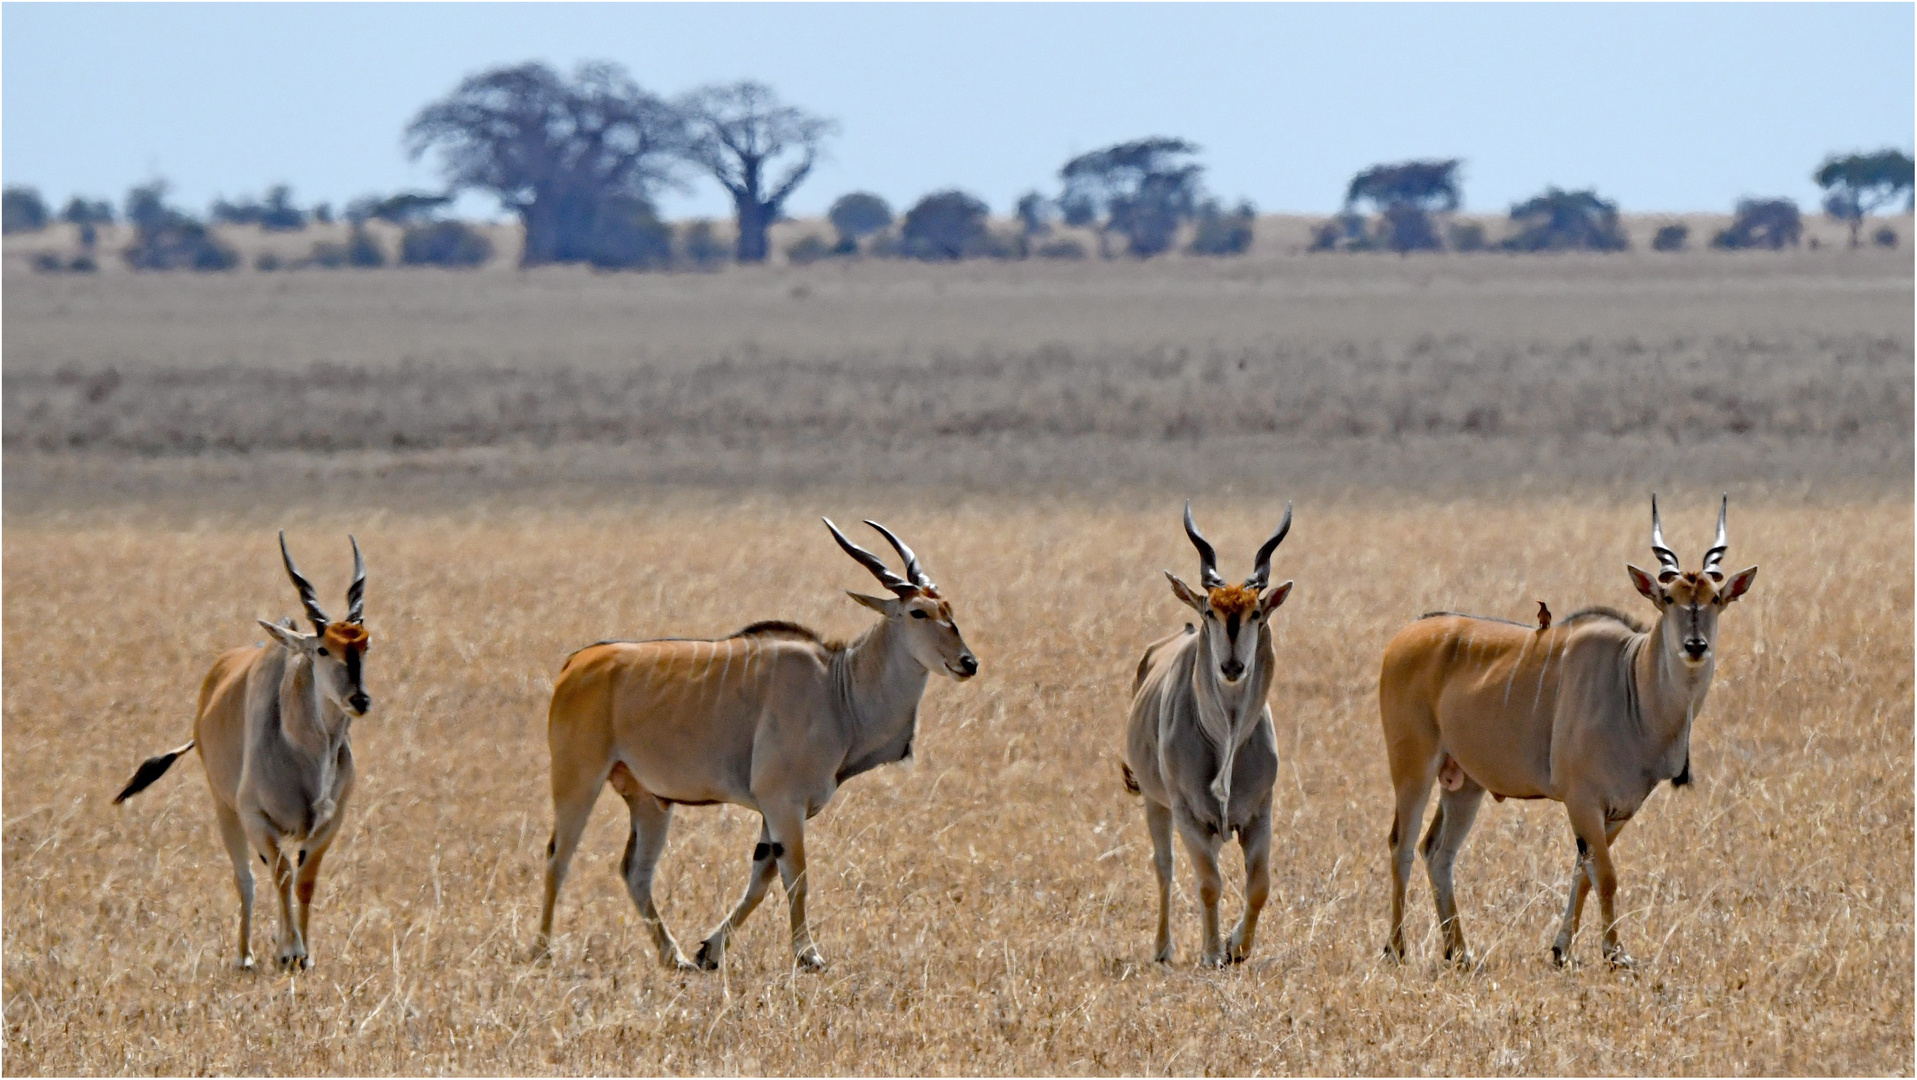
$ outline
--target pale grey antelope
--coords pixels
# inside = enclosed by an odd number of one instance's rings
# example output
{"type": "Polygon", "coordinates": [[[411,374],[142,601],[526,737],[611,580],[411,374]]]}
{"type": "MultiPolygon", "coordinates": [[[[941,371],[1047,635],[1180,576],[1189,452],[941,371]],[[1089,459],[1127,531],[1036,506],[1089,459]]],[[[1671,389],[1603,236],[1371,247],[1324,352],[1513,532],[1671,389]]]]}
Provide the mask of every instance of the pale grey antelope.
{"type": "Polygon", "coordinates": [[[1288,503],[1282,522],[1258,550],[1252,574],[1240,586],[1229,585],[1217,571],[1215,550],[1196,527],[1188,501],[1183,525],[1201,560],[1201,590],[1195,590],[1166,570],[1173,594],[1196,613],[1200,622],[1148,646],[1136,672],[1122,768],[1127,789],[1143,796],[1145,817],[1152,843],[1159,902],[1155,959],[1164,963],[1174,958],[1168,917],[1173,868],[1172,833],[1176,831],[1196,869],[1202,912],[1202,965],[1215,966],[1244,961],[1251,951],[1258,917],[1268,895],[1272,793],[1278,761],[1268,695],[1276,664],[1269,619],[1290,593],[1293,581],[1268,588],[1271,556],[1288,532],[1293,517],[1288,503]],[[1218,856],[1222,844],[1235,833],[1247,860],[1246,909],[1228,944],[1220,942],[1218,912],[1221,890],[1218,856]]]}
{"type": "Polygon", "coordinates": [[[202,683],[192,737],[186,744],[144,762],[114,800],[117,805],[151,785],[186,751],[199,750],[222,839],[233,864],[240,904],[239,967],[253,968],[250,929],[254,899],[253,854],[268,868],[280,897],[280,930],[276,959],[281,969],[306,968],[308,921],[321,862],[339,830],[355,776],[349,736],[351,718],[364,715],[372,703],[363,686],[363,662],[370,638],[363,624],[365,562],[353,537],[354,569],[344,621],[333,621],[318,604],[313,588],[293,562],[281,532],[282,560],[316,632],[301,633],[290,618],[277,624],[260,619],[273,641],[227,651],[218,657],[202,683]]]}
{"type": "Polygon", "coordinates": [[[1715,667],[1718,620],[1723,609],[1750,590],[1758,570],[1754,565],[1727,578],[1719,565],[1727,552],[1727,498],[1721,503],[1716,535],[1697,572],[1686,572],[1665,542],[1653,495],[1651,545],[1660,567],[1655,574],[1627,565],[1630,581],[1658,612],[1649,630],[1610,608],[1589,608],[1540,627],[1446,612],[1428,614],[1396,634],[1384,652],[1379,688],[1382,721],[1396,805],[1390,836],[1392,891],[1388,956],[1404,957],[1403,909],[1414,844],[1434,779],[1442,787],[1437,812],[1421,843],[1448,960],[1470,963],[1453,893],[1453,866],[1487,790],[1497,799],[1552,799],[1564,804],[1578,845],[1569,899],[1552,950],[1554,961],[1566,962],[1588,892],[1597,887],[1603,923],[1602,955],[1615,966],[1631,964],[1617,934],[1612,842],[1659,782],[1689,783],[1691,728],[1705,701],[1715,667]]]}
{"type": "Polygon", "coordinates": [[[910,756],[928,673],[963,681],[978,673],[978,664],[955,624],[952,609],[905,543],[878,523],[868,521],[904,559],[904,577],[846,538],[829,519],[824,522],[839,545],[894,594],[884,598],[848,592],[852,599],[880,614],[880,620],[851,642],[831,642],[790,622],[757,622],[722,640],[603,641],[571,654],[555,683],[548,716],[555,821],[548,857],[536,954],[548,956],[556,899],[600,789],[610,783],[629,806],[630,831],[621,868],[625,883],[665,967],[692,968],[658,915],[652,896],[653,872],[665,846],[674,806],[731,803],[757,811],[763,820],[742,899],[699,946],[696,968],[719,967],[730,936],[758,905],[776,873],[782,878],[789,905],[791,945],[799,966],[815,970],[825,964],[807,929],[805,822],[825,807],[841,783],[860,773],[910,756]]]}

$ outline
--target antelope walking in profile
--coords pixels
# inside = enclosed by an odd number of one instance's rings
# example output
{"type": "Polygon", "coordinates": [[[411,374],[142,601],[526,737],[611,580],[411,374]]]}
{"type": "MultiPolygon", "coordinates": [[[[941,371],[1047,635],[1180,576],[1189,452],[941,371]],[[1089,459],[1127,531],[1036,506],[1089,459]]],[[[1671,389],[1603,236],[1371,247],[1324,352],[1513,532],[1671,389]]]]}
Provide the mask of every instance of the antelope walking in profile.
{"type": "Polygon", "coordinates": [[[1618,939],[1612,842],[1659,782],[1689,783],[1691,726],[1703,705],[1713,675],[1719,615],[1752,587],[1756,565],[1727,577],[1719,566],[1727,551],[1727,496],[1720,507],[1716,536],[1697,572],[1685,572],[1664,539],[1653,495],[1651,546],[1661,569],[1655,574],[1627,565],[1631,582],[1659,613],[1648,630],[1614,610],[1592,607],[1540,627],[1445,612],[1429,614],[1400,631],[1385,649],[1379,685],[1381,716],[1397,805],[1390,834],[1392,894],[1388,956],[1403,959],[1403,903],[1417,833],[1434,778],[1443,787],[1435,817],[1419,848],[1426,862],[1448,960],[1470,963],[1453,895],[1452,867],[1487,790],[1496,798],[1551,799],[1564,803],[1578,845],[1571,892],[1551,954],[1560,965],[1567,960],[1586,896],[1596,886],[1604,922],[1602,955],[1616,967],[1632,963],[1618,939]]]}
{"type": "Polygon", "coordinates": [[[292,559],[280,533],[282,560],[316,632],[302,634],[290,618],[277,624],[260,619],[273,641],[221,653],[202,683],[192,738],[185,745],[145,761],[113,801],[119,804],[157,781],[183,753],[197,748],[203,762],[221,835],[233,865],[240,900],[239,967],[254,967],[249,935],[255,891],[249,849],[267,866],[280,896],[280,931],[276,960],[281,969],[306,968],[308,919],[320,865],[341,824],[355,775],[348,735],[352,717],[365,715],[372,702],[363,687],[363,660],[370,638],[363,624],[365,563],[353,537],[354,575],[346,594],[348,609],[344,622],[330,620],[292,559]]]}
{"type": "Polygon", "coordinates": [[[1197,529],[1187,501],[1183,526],[1201,558],[1201,592],[1166,571],[1174,595],[1197,613],[1200,622],[1148,646],[1137,669],[1122,768],[1127,790],[1143,796],[1146,821],[1152,842],[1159,902],[1155,960],[1170,963],[1174,954],[1168,923],[1173,866],[1172,833],[1176,830],[1195,866],[1203,912],[1202,964],[1209,967],[1241,962],[1250,954],[1258,916],[1268,896],[1272,793],[1278,762],[1268,696],[1275,663],[1269,617],[1290,595],[1292,580],[1268,589],[1271,556],[1288,532],[1293,517],[1288,503],[1282,523],[1257,551],[1253,573],[1240,586],[1229,585],[1217,571],[1215,550],[1197,529]],[[1218,912],[1221,889],[1218,857],[1221,846],[1235,832],[1244,853],[1247,871],[1246,909],[1227,946],[1220,942],[1218,912]]]}
{"type": "Polygon", "coordinates": [[[782,878],[789,905],[791,944],[800,967],[817,970],[825,965],[806,925],[805,821],[823,809],[841,784],[854,775],[910,756],[921,698],[930,672],[964,681],[977,673],[979,665],[955,626],[952,610],[909,547],[881,525],[867,520],[905,560],[905,577],[892,572],[880,558],[850,542],[828,518],[825,523],[837,543],[894,594],[889,598],[847,593],[883,618],[850,643],[829,642],[793,622],[759,622],[720,640],[668,639],[596,643],[569,656],[556,682],[548,714],[554,812],[536,954],[548,955],[555,902],[600,789],[609,783],[627,803],[632,820],[621,873],[642,921],[650,928],[661,962],[669,968],[693,969],[664,925],[652,899],[652,880],[676,805],[736,804],[757,811],[763,819],[743,898],[700,945],[695,967],[719,968],[730,936],[758,905],[776,873],[782,878]]]}

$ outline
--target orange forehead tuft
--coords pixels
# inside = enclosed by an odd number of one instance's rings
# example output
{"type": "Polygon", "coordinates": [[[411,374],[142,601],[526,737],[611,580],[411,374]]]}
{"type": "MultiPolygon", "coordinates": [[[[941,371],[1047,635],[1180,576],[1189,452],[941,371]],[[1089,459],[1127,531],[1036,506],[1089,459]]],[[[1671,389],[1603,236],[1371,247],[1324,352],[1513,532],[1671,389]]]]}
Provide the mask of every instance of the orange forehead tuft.
{"type": "Polygon", "coordinates": [[[326,643],[343,651],[355,648],[362,650],[366,649],[370,639],[368,631],[361,625],[349,623],[332,623],[327,626],[324,636],[326,643]]]}
{"type": "Polygon", "coordinates": [[[1227,585],[1211,589],[1208,594],[1209,604],[1213,611],[1225,616],[1246,614],[1256,608],[1258,603],[1258,591],[1242,586],[1227,585]]]}

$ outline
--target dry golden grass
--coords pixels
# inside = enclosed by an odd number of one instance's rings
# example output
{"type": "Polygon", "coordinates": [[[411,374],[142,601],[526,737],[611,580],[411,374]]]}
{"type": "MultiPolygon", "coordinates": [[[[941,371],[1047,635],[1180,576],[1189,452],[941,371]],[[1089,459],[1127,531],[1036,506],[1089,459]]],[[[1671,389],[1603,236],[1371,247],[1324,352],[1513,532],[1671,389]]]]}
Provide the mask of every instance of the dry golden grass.
{"type": "MultiPolygon", "coordinates": [[[[1192,969],[1196,914],[1181,860],[1176,966],[1152,965],[1149,842],[1115,767],[1128,674],[1142,644],[1180,619],[1157,571],[1190,566],[1173,501],[876,500],[871,496],[678,498],[632,508],[293,516],[295,549],[328,598],[344,585],[348,527],[369,553],[372,715],[354,726],[362,782],[320,888],[309,972],[296,978],[231,971],[236,904],[196,759],[123,808],[108,799],[140,758],[182,740],[198,678],[217,649],[258,638],[252,619],[295,610],[259,515],[217,513],[169,525],[9,512],[5,553],[4,1061],[7,1073],[844,1072],[1908,1073],[1912,1066],[1912,506],[1905,496],[1815,506],[1732,496],[1732,562],[1764,566],[1753,595],[1726,616],[1718,680],[1694,741],[1695,787],[1657,792],[1619,842],[1625,941],[1644,963],[1635,975],[1604,970],[1588,927],[1566,972],[1547,961],[1573,845],[1555,804],[1488,804],[1459,868],[1460,898],[1481,971],[1441,970],[1433,955],[1428,888],[1414,886],[1413,960],[1382,963],[1389,794],[1373,694],[1378,649],[1404,620],[1439,605],[1526,618],[1539,597],[1561,613],[1586,602],[1635,607],[1621,563],[1647,557],[1642,503],[1584,499],[1304,502],[1275,569],[1300,583],[1281,616],[1274,891],[1253,962],[1222,974],[1192,969]],[[773,615],[850,633],[863,617],[837,590],[870,585],[816,524],[816,514],[886,519],[915,544],[953,600],[984,671],[975,682],[928,688],[916,763],[855,779],[812,826],[813,929],[833,967],[818,976],[790,972],[777,889],[738,939],[723,976],[661,973],[614,872],[625,826],[612,798],[600,804],[561,906],[554,964],[528,964],[547,829],[543,708],[554,670],[569,649],[604,636],[715,634],[773,615]]],[[[744,810],[682,811],[657,886],[669,926],[696,941],[740,889],[756,825],[744,810]]],[[[1242,566],[1279,509],[1213,498],[1198,508],[1230,567],[1242,566]]],[[[1668,503],[1672,542],[1691,560],[1706,540],[1712,500],[1695,491],[1668,503]]]]}

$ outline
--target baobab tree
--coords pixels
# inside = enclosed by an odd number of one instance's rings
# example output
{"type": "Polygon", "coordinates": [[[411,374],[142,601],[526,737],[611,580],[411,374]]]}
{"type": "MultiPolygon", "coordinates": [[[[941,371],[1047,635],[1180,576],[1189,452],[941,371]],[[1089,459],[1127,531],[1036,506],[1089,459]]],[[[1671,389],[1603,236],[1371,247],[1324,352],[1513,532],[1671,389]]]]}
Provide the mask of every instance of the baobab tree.
{"type": "Polygon", "coordinates": [[[768,254],[767,228],[781,216],[786,201],[807,176],[817,160],[822,141],[836,131],[836,123],[780,102],[768,86],[749,80],[729,85],[708,87],[688,95],[679,106],[691,130],[685,157],[712,175],[727,191],[734,203],[738,230],[736,257],[740,263],[763,262],[768,254]]]}

